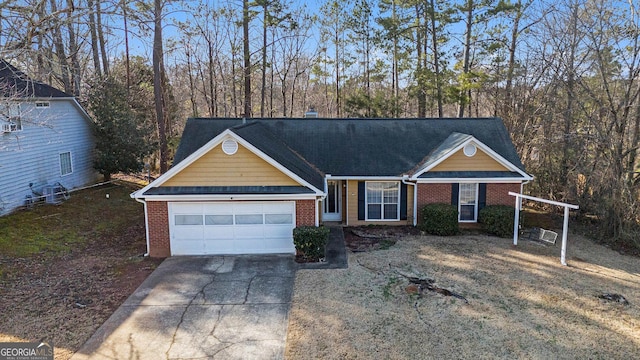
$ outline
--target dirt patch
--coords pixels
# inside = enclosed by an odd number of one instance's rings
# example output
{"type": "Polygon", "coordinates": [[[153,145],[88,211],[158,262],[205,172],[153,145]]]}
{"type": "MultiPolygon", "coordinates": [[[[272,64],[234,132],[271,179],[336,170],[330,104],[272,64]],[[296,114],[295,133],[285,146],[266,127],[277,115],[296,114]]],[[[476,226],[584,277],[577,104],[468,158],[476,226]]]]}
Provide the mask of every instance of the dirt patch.
{"type": "MultiPolygon", "coordinates": [[[[124,223],[113,214],[127,209],[118,209],[115,201],[108,204],[112,209],[105,208],[100,214],[115,228],[88,232],[83,239],[68,250],[52,254],[46,251],[32,256],[19,258],[3,256],[1,262],[5,273],[0,282],[2,289],[2,301],[0,305],[0,341],[36,341],[43,339],[53,342],[55,359],[68,359],[126,299],[159,264],[161,260],[140,257],[146,250],[144,221],[141,207],[124,223]]],[[[69,216],[81,216],[64,212],[70,206],[78,206],[84,201],[95,201],[106,198],[103,192],[110,192],[112,200],[125,200],[129,188],[108,188],[74,193],[75,201],[52,209],[62,218],[69,216]]],[[[32,211],[51,211],[48,207],[32,211]]],[[[100,227],[98,218],[95,218],[96,227],[100,227]]]]}
{"type": "Polygon", "coordinates": [[[420,234],[420,230],[412,226],[359,226],[357,227],[347,227],[343,228],[346,247],[352,252],[361,252],[384,249],[387,249],[395,244],[402,237],[420,234]]]}
{"type": "Polygon", "coordinates": [[[570,235],[567,259],[570,266],[562,266],[559,260],[560,248],[523,240],[514,248],[509,240],[479,234],[450,237],[420,236],[400,237],[395,245],[384,251],[349,253],[349,268],[342,270],[301,270],[297,272],[287,338],[286,358],[293,359],[464,358],[546,358],[563,359],[602,358],[635,358],[640,348],[640,305],[634,299],[640,299],[640,261],[637,257],[625,256],[577,235],[570,235]],[[467,301],[435,291],[422,291],[405,276],[434,280],[428,284],[463,296],[467,301]],[[603,299],[603,294],[620,294],[628,303],[603,299]]]}

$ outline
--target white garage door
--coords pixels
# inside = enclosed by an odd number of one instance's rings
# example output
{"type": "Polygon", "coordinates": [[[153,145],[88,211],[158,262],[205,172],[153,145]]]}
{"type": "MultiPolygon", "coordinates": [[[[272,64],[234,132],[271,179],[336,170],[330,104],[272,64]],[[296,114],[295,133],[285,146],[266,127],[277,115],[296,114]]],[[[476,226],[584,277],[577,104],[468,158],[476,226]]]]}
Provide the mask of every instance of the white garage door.
{"type": "Polygon", "coordinates": [[[169,207],[171,250],[172,255],[234,254],[285,253],[295,253],[295,248],[293,242],[292,232],[295,225],[295,202],[243,202],[241,203],[170,203],[169,207]]]}

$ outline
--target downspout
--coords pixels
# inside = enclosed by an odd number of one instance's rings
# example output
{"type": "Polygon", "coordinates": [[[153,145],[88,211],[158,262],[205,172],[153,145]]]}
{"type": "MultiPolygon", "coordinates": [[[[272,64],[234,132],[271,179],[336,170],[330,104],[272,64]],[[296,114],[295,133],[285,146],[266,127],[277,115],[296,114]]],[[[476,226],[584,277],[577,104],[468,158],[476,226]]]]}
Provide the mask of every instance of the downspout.
{"type": "Polygon", "coordinates": [[[147,251],[146,252],[143,256],[144,257],[148,257],[150,252],[149,235],[148,216],[147,209],[147,205],[146,201],[138,199],[137,197],[133,196],[132,196],[136,201],[143,204],[144,205],[145,225],[146,246],[147,251]]]}
{"type": "MultiPolygon", "coordinates": [[[[523,194],[523,186],[531,182],[533,180],[527,180],[523,182],[521,182],[520,190],[520,194],[523,194]]],[[[522,209],[522,205],[521,207],[522,201],[519,197],[518,199],[518,211],[521,211],[522,209]]]]}
{"type": "Polygon", "coordinates": [[[319,222],[320,213],[319,212],[320,207],[319,203],[325,200],[327,196],[328,191],[327,190],[328,188],[327,177],[330,177],[330,175],[326,175],[323,181],[324,190],[324,194],[320,197],[316,199],[315,218],[315,226],[317,227],[320,225],[319,222]]]}
{"type": "Polygon", "coordinates": [[[402,179],[402,183],[407,185],[411,185],[413,188],[414,193],[413,198],[413,218],[412,222],[414,227],[417,226],[417,180],[414,184],[414,182],[409,182],[407,181],[408,177],[407,175],[404,175],[402,179]]]}
{"type": "Polygon", "coordinates": [[[319,227],[319,205],[320,201],[324,200],[325,196],[323,196],[321,197],[316,199],[315,204],[315,217],[314,215],[315,221],[315,226],[318,227],[319,227]]]}

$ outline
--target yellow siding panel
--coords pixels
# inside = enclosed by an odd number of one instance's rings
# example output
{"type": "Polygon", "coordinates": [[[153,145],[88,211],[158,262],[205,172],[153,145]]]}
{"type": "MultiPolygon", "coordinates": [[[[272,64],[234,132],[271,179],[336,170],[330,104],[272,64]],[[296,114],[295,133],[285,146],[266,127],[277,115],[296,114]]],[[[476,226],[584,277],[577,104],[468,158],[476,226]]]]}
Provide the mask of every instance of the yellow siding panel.
{"type": "Polygon", "coordinates": [[[379,225],[412,225],[413,217],[413,199],[414,191],[413,186],[409,185],[407,187],[407,220],[391,221],[370,221],[358,220],[358,181],[354,180],[349,180],[347,183],[347,195],[348,201],[347,212],[348,226],[372,225],[370,224],[379,225]]]}
{"type": "Polygon", "coordinates": [[[233,155],[228,155],[223,152],[220,145],[212,149],[206,154],[167,181],[161,186],[300,186],[297,182],[241,145],[239,144],[238,151],[233,155]]]}
{"type": "Polygon", "coordinates": [[[464,154],[462,149],[453,154],[448,158],[430,170],[430,172],[445,171],[507,171],[509,170],[478,148],[476,153],[473,157],[468,157],[464,154]]]}

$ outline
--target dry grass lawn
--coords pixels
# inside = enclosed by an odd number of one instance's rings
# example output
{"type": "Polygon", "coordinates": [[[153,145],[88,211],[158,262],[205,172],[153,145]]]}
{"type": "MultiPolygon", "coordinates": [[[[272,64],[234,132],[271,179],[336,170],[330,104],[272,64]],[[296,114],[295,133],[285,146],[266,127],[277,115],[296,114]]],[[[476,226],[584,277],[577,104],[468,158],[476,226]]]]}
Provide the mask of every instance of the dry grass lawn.
{"type": "Polygon", "coordinates": [[[482,235],[467,235],[455,237],[414,236],[401,238],[391,249],[349,254],[349,268],[344,270],[298,270],[289,322],[286,355],[287,359],[420,359],[520,358],[541,359],[631,359],[640,357],[640,258],[620,254],[577,235],[569,236],[567,268],[559,263],[560,246],[545,246],[522,240],[516,249],[509,240],[482,235]],[[420,296],[407,292],[409,281],[397,272],[436,280],[434,285],[462,295],[470,302],[428,291],[420,296]],[[619,293],[629,301],[629,305],[599,299],[603,293],[619,293]]]}

